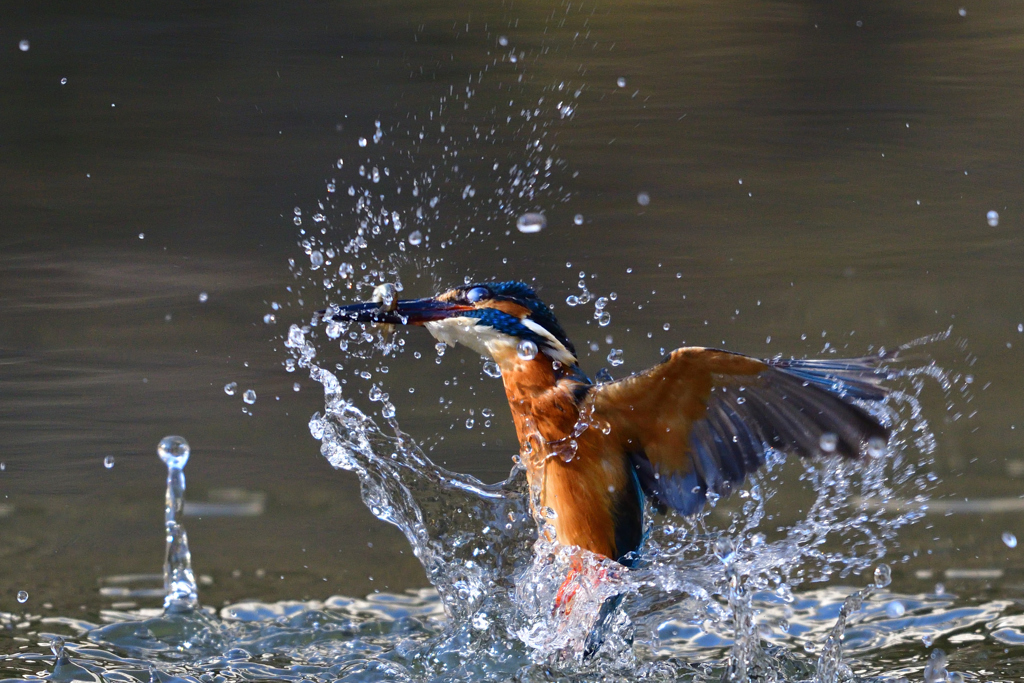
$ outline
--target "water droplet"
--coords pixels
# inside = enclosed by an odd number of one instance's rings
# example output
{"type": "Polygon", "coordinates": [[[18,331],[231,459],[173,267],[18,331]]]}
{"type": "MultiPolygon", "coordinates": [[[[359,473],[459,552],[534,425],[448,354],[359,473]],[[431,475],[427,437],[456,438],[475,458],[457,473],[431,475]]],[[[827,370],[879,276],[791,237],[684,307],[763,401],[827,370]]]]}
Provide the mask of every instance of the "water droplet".
{"type": "Polygon", "coordinates": [[[162,461],[170,468],[183,469],[188,460],[190,455],[190,448],[188,443],[183,437],[177,436],[166,436],[158,443],[158,454],[162,461]]]}
{"type": "Polygon", "coordinates": [[[408,239],[409,244],[413,246],[418,246],[422,243],[423,239],[422,233],[417,230],[409,234],[408,239]]]}
{"type": "Polygon", "coordinates": [[[945,683],[947,680],[947,658],[945,654],[942,650],[936,649],[931,654],[928,662],[924,669],[923,676],[924,683],[945,683]]]}
{"type": "Polygon", "coordinates": [[[664,323],[662,327],[663,330],[665,331],[669,331],[670,329],[670,323],[664,323]]]}
{"type": "Polygon", "coordinates": [[[237,382],[228,382],[224,387],[224,391],[227,395],[232,396],[236,393],[238,387],[237,382]]]}
{"type": "Polygon", "coordinates": [[[958,12],[959,16],[964,17],[967,15],[967,10],[964,8],[959,8],[958,12]]]}
{"type": "Polygon", "coordinates": [[[29,595],[27,591],[22,590],[17,593],[17,601],[20,603],[24,603],[28,601],[29,595]]]}
{"type": "Polygon", "coordinates": [[[623,351],[620,349],[611,348],[609,353],[607,357],[607,361],[613,366],[619,366],[624,363],[623,356],[623,351]]]}
{"type": "Polygon", "coordinates": [[[386,419],[390,419],[394,418],[396,413],[394,405],[388,401],[384,401],[382,405],[381,412],[382,417],[386,419]]]}
{"type": "Polygon", "coordinates": [[[481,611],[474,615],[472,619],[472,625],[475,630],[484,631],[490,627],[491,622],[486,613],[481,611]]]}
{"type": "Polygon", "coordinates": [[[546,219],[544,215],[540,213],[531,212],[521,215],[516,222],[517,229],[522,233],[528,234],[537,233],[543,230],[546,226],[546,219]]]}
{"type": "Polygon", "coordinates": [[[1007,531],[1002,533],[1002,540],[1005,545],[1010,548],[1015,548],[1017,545],[1017,541],[1016,536],[1012,533],[1007,531]]]}
{"type": "Polygon", "coordinates": [[[576,214],[573,219],[574,223],[574,224],[578,226],[583,224],[584,222],[584,216],[581,214],[576,214]]]}
{"type": "Polygon", "coordinates": [[[138,235],[138,239],[143,240],[145,239],[145,234],[142,232],[141,231],[138,235]]]}
{"type": "Polygon", "coordinates": [[[471,430],[474,426],[475,422],[473,418],[468,418],[465,423],[466,428],[471,430]]]}
{"type": "Polygon", "coordinates": [[[200,303],[206,303],[208,300],[208,293],[204,291],[199,294],[198,299],[200,303]]]}
{"type": "Polygon", "coordinates": [[[874,584],[876,587],[883,588],[891,584],[891,569],[889,565],[883,564],[879,564],[874,571],[874,584]]]}
{"type": "Polygon", "coordinates": [[[717,558],[724,563],[730,562],[733,558],[735,550],[735,545],[729,537],[724,536],[720,537],[714,542],[713,551],[717,558]]]}
{"type": "Polygon", "coordinates": [[[836,434],[829,432],[827,432],[822,434],[819,440],[819,447],[823,453],[834,453],[838,445],[838,438],[836,434]]]}
{"type": "Polygon", "coordinates": [[[55,660],[55,665],[63,662],[65,658],[65,640],[59,636],[54,636],[50,642],[50,648],[55,660]]]}
{"type": "Polygon", "coordinates": [[[501,372],[499,366],[493,361],[486,361],[483,366],[483,372],[488,376],[494,378],[501,378],[501,372]]]}
{"type": "Polygon", "coordinates": [[[249,389],[244,392],[243,397],[243,401],[247,404],[255,404],[257,397],[255,390],[249,389]]]}
{"type": "Polygon", "coordinates": [[[517,354],[520,359],[525,360],[533,360],[536,356],[538,352],[538,347],[533,341],[527,340],[521,340],[517,346],[517,354]]]}
{"type": "Polygon", "coordinates": [[[503,47],[508,46],[509,42],[508,38],[503,35],[498,37],[498,44],[503,47]]]}
{"type": "Polygon", "coordinates": [[[366,147],[367,145],[367,140],[365,137],[361,137],[358,139],[358,143],[359,147],[366,147]]]}
{"type": "Polygon", "coordinates": [[[19,42],[19,49],[24,52],[27,52],[30,48],[30,43],[28,39],[24,39],[19,42]]]}
{"type": "Polygon", "coordinates": [[[289,329],[288,338],[285,343],[285,346],[289,348],[301,348],[305,343],[303,330],[297,325],[293,324],[289,329]]]}
{"type": "Polygon", "coordinates": [[[637,203],[642,206],[648,206],[650,202],[650,197],[648,193],[642,190],[637,196],[637,203]]]}
{"type": "Polygon", "coordinates": [[[619,77],[616,82],[617,86],[621,88],[622,88],[626,87],[627,83],[627,81],[625,77],[619,77]]]}
{"type": "Polygon", "coordinates": [[[62,85],[66,85],[66,84],[68,81],[69,80],[65,77],[62,77],[60,80],[60,84],[62,85]]]}
{"type": "Polygon", "coordinates": [[[354,273],[354,267],[350,264],[346,262],[342,262],[339,266],[338,272],[340,277],[344,279],[351,277],[354,273]]]}
{"type": "Polygon", "coordinates": [[[875,458],[880,458],[885,456],[887,452],[887,442],[883,437],[875,436],[868,439],[867,444],[867,452],[870,457],[875,458]]]}
{"type": "Polygon", "coordinates": [[[611,314],[603,310],[597,318],[600,327],[605,327],[609,325],[611,321],[611,314]]]}
{"type": "Polygon", "coordinates": [[[994,227],[998,226],[999,222],[999,214],[995,210],[991,210],[987,213],[986,218],[989,226],[994,227]]]}
{"type": "Polygon", "coordinates": [[[897,618],[902,616],[906,613],[906,608],[902,602],[898,600],[893,600],[887,604],[885,610],[887,615],[891,618],[897,618]]]}
{"type": "Polygon", "coordinates": [[[115,463],[115,459],[113,455],[108,455],[104,458],[103,463],[105,468],[109,469],[113,468],[115,463]]]}
{"type": "Polygon", "coordinates": [[[311,266],[313,270],[319,269],[323,265],[324,261],[324,255],[319,250],[311,252],[310,256],[311,266]]]}
{"type": "Polygon", "coordinates": [[[263,318],[263,322],[266,324],[276,324],[276,316],[271,313],[266,313],[263,318]]]}
{"type": "Polygon", "coordinates": [[[299,383],[295,382],[293,385],[293,391],[298,392],[300,391],[301,387],[299,383]]]}

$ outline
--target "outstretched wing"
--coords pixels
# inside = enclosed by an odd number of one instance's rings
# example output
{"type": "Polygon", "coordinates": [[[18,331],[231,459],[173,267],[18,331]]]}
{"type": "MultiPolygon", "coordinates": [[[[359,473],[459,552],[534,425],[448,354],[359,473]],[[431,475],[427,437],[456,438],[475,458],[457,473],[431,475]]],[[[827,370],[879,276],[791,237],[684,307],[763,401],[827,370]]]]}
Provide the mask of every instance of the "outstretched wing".
{"type": "Polygon", "coordinates": [[[873,416],[852,400],[880,401],[887,396],[875,359],[827,360],[760,360],[720,350],[695,347],[677,349],[651,370],[617,381],[594,386],[587,396],[595,418],[621,450],[629,455],[643,490],[663,504],[687,515],[702,509],[708,491],[724,496],[763,464],[769,448],[805,456],[833,453],[857,459],[870,447],[883,449],[890,432],[873,416]]]}

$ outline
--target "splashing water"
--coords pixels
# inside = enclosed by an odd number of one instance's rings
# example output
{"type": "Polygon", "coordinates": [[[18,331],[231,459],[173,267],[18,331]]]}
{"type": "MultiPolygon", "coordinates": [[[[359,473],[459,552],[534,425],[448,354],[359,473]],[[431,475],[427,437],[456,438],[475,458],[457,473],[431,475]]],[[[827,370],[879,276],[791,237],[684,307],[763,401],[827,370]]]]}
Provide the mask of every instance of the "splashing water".
{"type": "Polygon", "coordinates": [[[927,499],[927,478],[920,476],[932,446],[916,398],[922,375],[943,376],[935,370],[889,368],[889,381],[901,389],[880,410],[895,432],[884,455],[855,464],[837,461],[791,462],[773,453],[765,470],[729,499],[716,500],[698,517],[656,517],[647,509],[652,535],[634,570],[589,554],[580,557],[538,535],[536,522],[548,523],[543,510],[533,519],[523,470],[517,466],[506,481],[490,485],[436,466],[390,413],[380,425],[351,402],[337,376],[315,364],[314,329],[290,333],[292,357],[324,388],[325,405],[308,423],[330,464],[358,475],[364,500],[374,515],[403,531],[434,588],[358,599],[336,596],[317,601],[239,602],[216,611],[199,604],[185,532],[178,524],[189,448],[182,438],[161,441],[160,456],[168,466],[168,546],[166,610],[104,611],[102,626],[79,619],[0,614],[0,624],[14,632],[46,626],[62,634],[38,633],[53,656],[29,650],[6,656],[8,675],[31,673],[58,681],[399,681],[588,681],[602,679],[660,681],[812,681],[824,683],[869,680],[957,680],[956,666],[939,651],[906,657],[941,636],[1000,625],[999,637],[1016,643],[1018,615],[1009,600],[964,608],[951,594],[895,595],[886,591],[892,576],[887,560],[901,526],[915,520],[927,499]],[[595,616],[607,599],[623,596],[595,657],[583,657],[595,616]],[[873,579],[863,589],[797,587],[838,577],[854,584],[874,566],[873,579]],[[864,662],[878,651],[902,653],[894,671],[890,659],[864,662]],[[792,483],[808,483],[805,500],[794,506],[792,483]],[[896,512],[881,503],[898,497],[916,504],[896,512]]]}
{"type": "MultiPolygon", "coordinates": [[[[916,398],[921,386],[915,379],[936,370],[888,368],[888,380],[912,385],[909,391],[896,390],[885,406],[866,406],[893,429],[894,436],[882,453],[858,463],[839,461],[788,463],[782,453],[771,453],[765,471],[729,500],[712,500],[708,510],[690,519],[673,515],[653,524],[640,567],[628,571],[616,563],[587,553],[570,586],[561,586],[574,562],[572,552],[539,536],[531,512],[522,471],[517,467],[507,481],[492,486],[434,465],[391,415],[384,431],[344,396],[338,377],[313,363],[316,353],[308,336],[291,350],[325,391],[325,410],[311,418],[310,429],[331,465],[358,474],[364,500],[374,515],[402,530],[423,565],[449,619],[443,636],[430,646],[439,676],[466,672],[467,661],[556,666],[562,671],[584,672],[596,665],[582,654],[599,607],[609,598],[625,595],[623,608],[611,622],[599,656],[603,665],[635,672],[652,665],[642,654],[658,647],[665,624],[686,625],[731,646],[722,665],[729,680],[750,681],[750,672],[780,672],[776,655],[765,647],[756,602],[768,599],[791,605],[796,587],[806,582],[858,576],[885,557],[901,527],[920,518],[930,483],[920,470],[928,463],[933,443],[916,398]],[[808,481],[814,496],[802,518],[787,520],[787,507],[772,503],[784,480],[792,478],[808,481]],[[916,489],[915,505],[895,513],[884,505],[906,489],[916,489]],[[571,610],[551,610],[560,591],[572,594],[571,610]],[[457,667],[450,658],[456,645],[461,656],[457,667]]],[[[839,681],[846,673],[842,643],[847,621],[875,591],[888,585],[888,566],[880,566],[871,585],[846,598],[812,664],[817,681],[839,681]]],[[[676,661],[662,664],[680,675],[687,667],[676,661]]]]}
{"type": "Polygon", "coordinates": [[[185,528],[178,521],[184,506],[185,483],[184,468],[190,456],[190,448],[186,440],[179,436],[168,436],[161,440],[158,446],[158,454],[168,469],[165,508],[166,547],[164,569],[164,587],[165,591],[164,608],[167,612],[190,612],[198,608],[198,593],[185,528]]]}

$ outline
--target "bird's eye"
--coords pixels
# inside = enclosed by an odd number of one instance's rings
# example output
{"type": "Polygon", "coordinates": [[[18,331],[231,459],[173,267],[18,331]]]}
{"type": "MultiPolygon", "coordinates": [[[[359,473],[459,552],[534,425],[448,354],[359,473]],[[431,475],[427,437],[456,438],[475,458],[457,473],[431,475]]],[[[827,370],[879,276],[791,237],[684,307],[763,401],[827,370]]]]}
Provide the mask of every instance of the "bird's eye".
{"type": "Polygon", "coordinates": [[[465,297],[469,303],[476,303],[490,297],[490,293],[488,289],[484,287],[474,287],[466,292],[465,297]]]}

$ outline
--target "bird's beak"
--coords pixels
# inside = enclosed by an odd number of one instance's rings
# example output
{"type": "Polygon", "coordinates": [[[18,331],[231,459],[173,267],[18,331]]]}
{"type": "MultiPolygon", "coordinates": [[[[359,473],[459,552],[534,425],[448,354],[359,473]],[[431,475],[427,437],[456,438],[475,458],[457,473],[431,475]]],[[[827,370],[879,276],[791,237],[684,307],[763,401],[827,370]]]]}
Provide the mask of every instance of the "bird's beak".
{"type": "Polygon", "coordinates": [[[383,303],[372,302],[355,304],[339,308],[335,312],[325,311],[324,316],[336,321],[352,321],[366,323],[393,325],[422,325],[426,323],[457,316],[466,311],[474,310],[473,306],[442,301],[432,298],[423,298],[412,300],[401,300],[393,303],[390,307],[383,303]]]}

